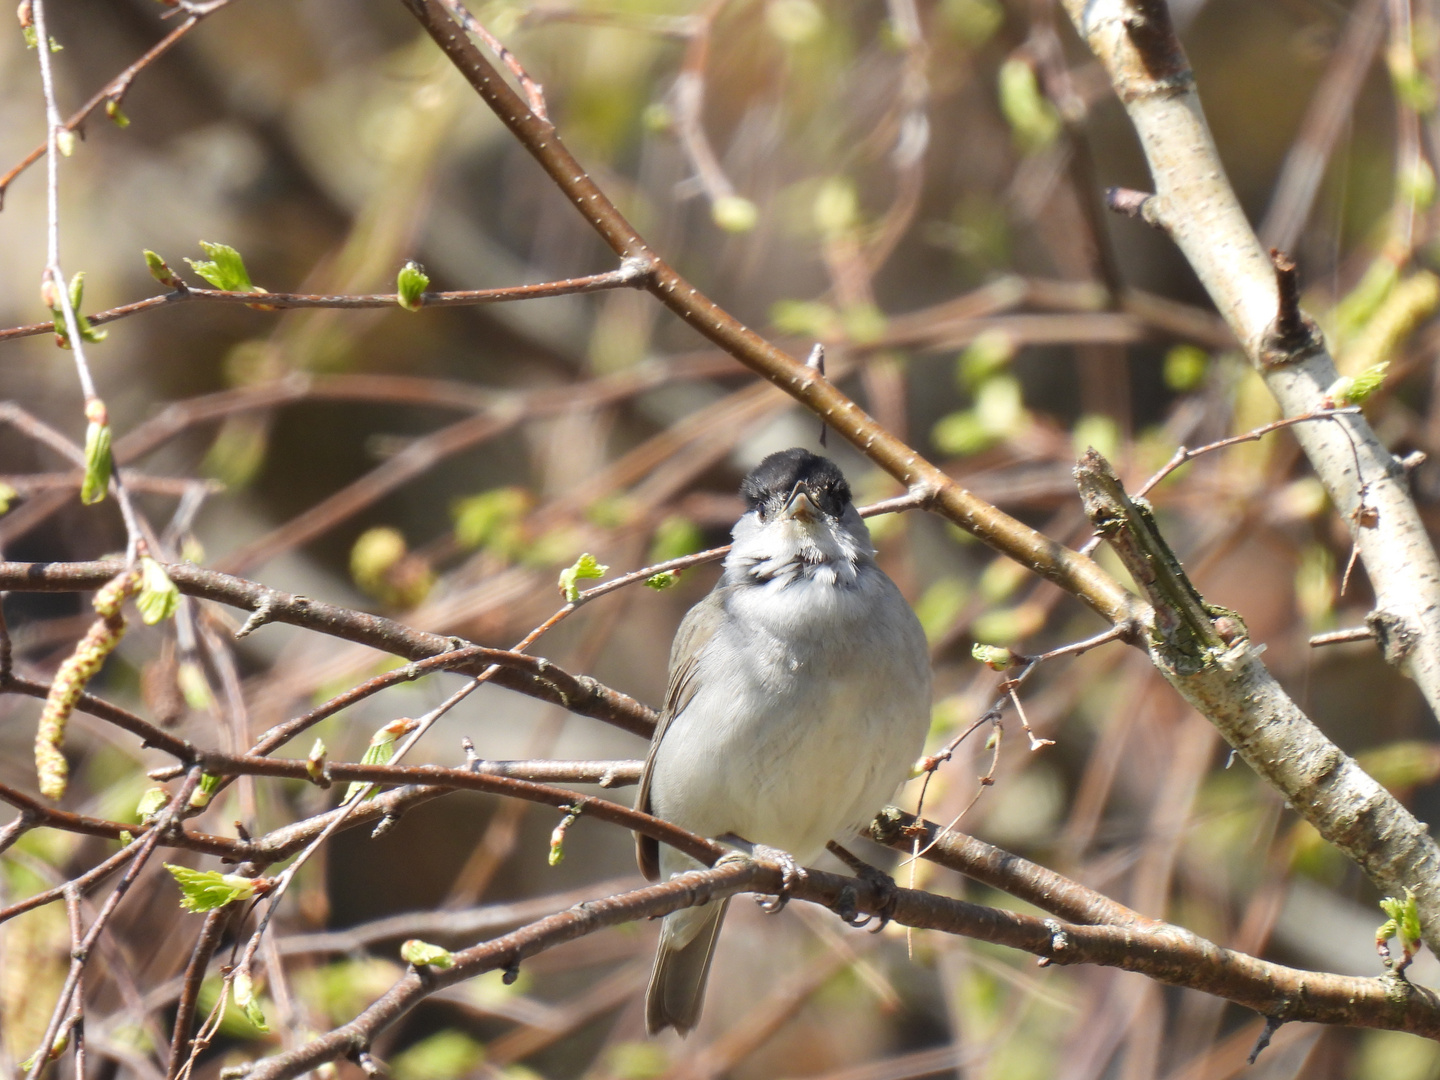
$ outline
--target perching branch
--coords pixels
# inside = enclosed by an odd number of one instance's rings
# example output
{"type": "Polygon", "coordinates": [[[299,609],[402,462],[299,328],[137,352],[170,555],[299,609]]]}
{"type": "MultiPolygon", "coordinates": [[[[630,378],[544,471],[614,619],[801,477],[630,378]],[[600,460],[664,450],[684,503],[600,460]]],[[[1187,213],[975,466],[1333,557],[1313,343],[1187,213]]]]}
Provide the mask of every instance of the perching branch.
{"type": "MultiPolygon", "coordinates": [[[[898,924],[971,937],[1024,950],[1052,964],[1090,963],[1138,971],[1167,984],[1205,990],[1279,1019],[1381,1027],[1440,1037],[1440,996],[1395,977],[1371,979],[1301,971],[1234,953],[1174,926],[1072,924],[999,910],[901,887],[888,892],[868,881],[811,870],[792,891],[792,897],[836,909],[850,904],[859,912],[888,914],[898,924]]],[[[478,974],[497,969],[516,970],[523,960],[549,947],[615,925],[658,915],[742,891],[772,892],[780,887],[784,871],[778,864],[737,857],[659,884],[579,905],[502,936],[453,953],[452,967],[412,969],[355,1019],[295,1049],[257,1062],[245,1074],[246,1080],[287,1080],[328,1061],[368,1051],[378,1035],[431,993],[478,974]]]]}

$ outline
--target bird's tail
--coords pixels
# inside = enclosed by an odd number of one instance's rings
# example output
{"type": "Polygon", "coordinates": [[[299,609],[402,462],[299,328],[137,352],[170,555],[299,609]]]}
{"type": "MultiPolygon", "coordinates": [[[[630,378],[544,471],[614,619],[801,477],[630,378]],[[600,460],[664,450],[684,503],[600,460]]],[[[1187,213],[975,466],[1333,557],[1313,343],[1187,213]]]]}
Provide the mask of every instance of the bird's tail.
{"type": "Polygon", "coordinates": [[[671,1025],[684,1037],[698,1021],[703,1003],[707,980],[718,935],[728,903],[728,899],[674,912],[664,918],[659,943],[646,997],[646,1025],[651,1036],[671,1025]]]}

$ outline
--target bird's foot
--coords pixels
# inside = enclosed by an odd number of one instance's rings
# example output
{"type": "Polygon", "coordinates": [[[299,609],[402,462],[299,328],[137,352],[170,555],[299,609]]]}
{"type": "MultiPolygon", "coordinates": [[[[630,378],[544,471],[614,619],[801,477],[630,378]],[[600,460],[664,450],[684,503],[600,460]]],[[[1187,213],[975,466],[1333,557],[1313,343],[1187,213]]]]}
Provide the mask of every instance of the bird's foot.
{"type": "Polygon", "coordinates": [[[806,870],[791,854],[781,849],[751,842],[731,833],[717,838],[723,843],[730,844],[749,854],[753,859],[778,863],[781,869],[782,878],[780,891],[774,896],[757,895],[756,900],[762,910],[772,914],[781,911],[789,901],[791,891],[806,878],[806,870]]]}
{"type": "Polygon", "coordinates": [[[757,858],[766,859],[779,863],[782,875],[781,889],[774,897],[757,896],[757,903],[768,914],[778,913],[785,907],[794,888],[806,879],[806,871],[789,853],[779,849],[762,845],[753,845],[752,854],[757,858]]]}
{"type": "Polygon", "coordinates": [[[898,896],[898,886],[890,875],[859,858],[842,846],[832,841],[827,844],[827,849],[844,863],[861,880],[872,886],[879,898],[878,910],[874,916],[857,912],[858,897],[854,888],[849,886],[843,888],[833,909],[842,920],[855,927],[865,927],[875,920],[870,932],[879,933],[891,919],[898,896]]]}

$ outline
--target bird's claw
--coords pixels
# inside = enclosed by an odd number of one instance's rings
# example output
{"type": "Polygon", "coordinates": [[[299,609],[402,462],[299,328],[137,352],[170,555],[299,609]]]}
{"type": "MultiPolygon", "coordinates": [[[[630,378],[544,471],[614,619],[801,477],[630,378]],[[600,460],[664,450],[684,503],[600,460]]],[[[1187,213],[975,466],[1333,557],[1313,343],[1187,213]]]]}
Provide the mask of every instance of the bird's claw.
{"type": "Polygon", "coordinates": [[[874,922],[870,929],[872,933],[881,932],[891,919],[898,896],[898,886],[891,876],[859,858],[839,844],[832,842],[826,848],[837,856],[862,881],[872,886],[878,895],[879,901],[876,913],[872,915],[858,912],[858,897],[855,889],[849,885],[843,888],[833,909],[840,918],[851,926],[864,927],[874,922]]]}
{"type": "Polygon", "coordinates": [[[833,908],[834,912],[847,924],[854,927],[865,927],[871,920],[872,916],[858,911],[858,895],[852,886],[846,885],[841,890],[833,908]]]}
{"type": "Polygon", "coordinates": [[[786,905],[794,888],[806,879],[806,871],[789,853],[782,850],[761,845],[754,845],[753,854],[756,858],[768,859],[780,865],[782,878],[780,891],[773,896],[756,896],[757,904],[768,914],[775,914],[782,910],[786,905]]]}
{"type": "MultiPolygon", "coordinates": [[[[878,909],[874,915],[875,923],[870,928],[871,933],[880,933],[891,920],[899,895],[898,887],[893,877],[873,866],[867,864],[857,871],[857,876],[875,889],[879,898],[878,909]]],[[[851,921],[851,925],[864,926],[870,923],[871,915],[864,915],[861,921],[851,921]]]]}

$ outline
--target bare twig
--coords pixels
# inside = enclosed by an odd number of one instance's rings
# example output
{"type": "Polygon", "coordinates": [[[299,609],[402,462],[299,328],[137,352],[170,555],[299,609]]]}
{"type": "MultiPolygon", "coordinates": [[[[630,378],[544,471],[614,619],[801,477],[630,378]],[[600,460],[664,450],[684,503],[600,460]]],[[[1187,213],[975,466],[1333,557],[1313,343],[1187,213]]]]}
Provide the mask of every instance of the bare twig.
{"type": "MultiPolygon", "coordinates": [[[[118,109],[135,78],[172,48],[208,15],[228,4],[231,0],[211,0],[207,3],[189,5],[189,17],[177,26],[133,63],[104,86],[62,124],[65,131],[83,134],[83,124],[98,107],[104,106],[118,109]]],[[[50,150],[49,136],[16,165],[0,177],[0,208],[9,186],[17,176],[50,150]]]]}

